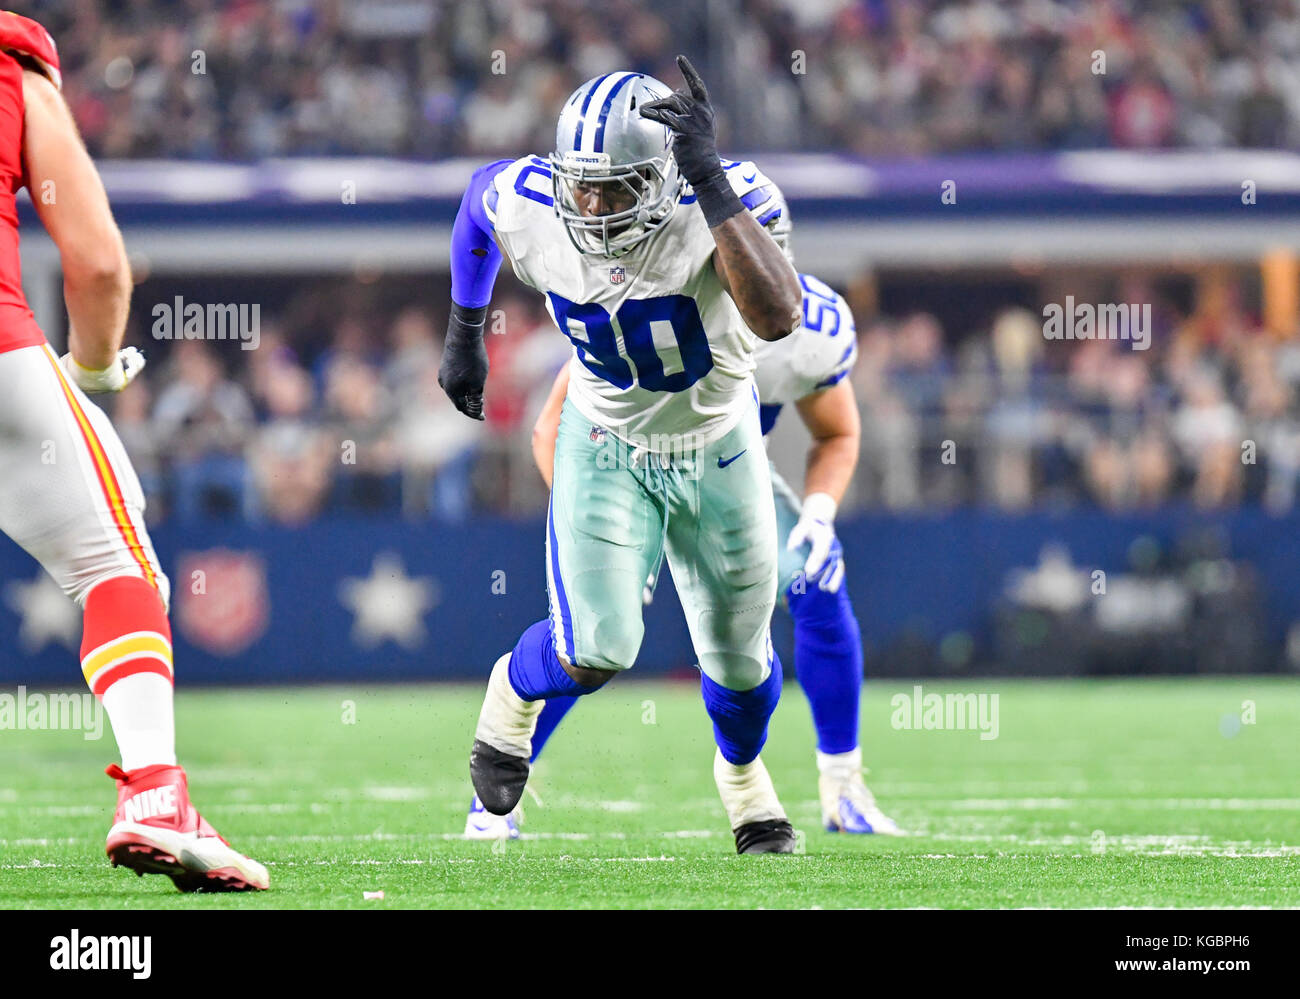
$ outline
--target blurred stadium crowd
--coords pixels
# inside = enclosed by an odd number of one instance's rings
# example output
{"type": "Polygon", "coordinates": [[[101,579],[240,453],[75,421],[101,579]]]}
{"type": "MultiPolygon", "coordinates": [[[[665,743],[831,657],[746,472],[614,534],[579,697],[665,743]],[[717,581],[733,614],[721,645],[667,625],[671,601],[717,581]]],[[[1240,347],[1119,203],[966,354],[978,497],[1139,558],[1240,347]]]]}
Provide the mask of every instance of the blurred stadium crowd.
{"type": "MultiPolygon", "coordinates": [[[[1189,314],[1133,282],[1122,290],[1127,300],[1155,302],[1151,349],[1138,352],[1122,341],[1047,341],[1039,314],[1020,308],[1002,310],[983,328],[944,329],[933,314],[880,315],[869,278],[846,289],[858,317],[860,359],[852,377],[863,416],[862,461],[845,509],[929,509],[976,505],[1010,510],[1094,505],[1115,511],[1184,502],[1207,508],[1259,502],[1277,511],[1293,508],[1300,479],[1300,343],[1273,338],[1242,308],[1231,282],[1189,314]]],[[[366,303],[386,299],[380,283],[347,303],[336,282],[318,282],[276,320],[263,322],[259,349],[242,352],[234,342],[160,344],[134,333],[154,360],[144,376],[115,402],[114,417],[149,494],[151,517],[239,517],[295,523],[323,513],[352,512],[459,520],[473,512],[531,516],[545,508],[545,494],[529,453],[532,419],[570,349],[536,299],[507,282],[495,301],[486,424],[456,414],[436,383],[442,316],[409,304],[390,316],[366,303]]],[[[776,460],[796,468],[801,456],[782,452],[776,460]]]]}
{"type": "MultiPolygon", "coordinates": [[[[620,65],[676,81],[675,52],[695,53],[720,109],[723,148],[929,155],[991,149],[1281,147],[1300,143],[1300,0],[661,0],[653,5],[622,0],[320,0],[43,0],[24,9],[47,25],[61,47],[67,96],[96,157],[254,160],[279,155],[493,156],[551,149],[556,109],[580,81],[620,65]]],[[[1094,504],[1117,510],[1184,501],[1208,508],[1254,501],[1278,510],[1294,507],[1300,472],[1300,346],[1265,334],[1233,282],[1191,305],[1165,301],[1153,286],[1114,287],[1115,301],[1154,303],[1153,347],[1045,341],[1040,313],[1010,307],[986,318],[880,310],[872,276],[846,289],[858,320],[861,358],[854,376],[864,425],[860,470],[845,507],[907,510],[973,504],[1005,509],[1094,504]]],[[[436,384],[445,294],[425,292],[394,307],[379,283],[349,303],[336,281],[306,282],[293,308],[267,309],[258,350],[198,342],[155,343],[141,326],[131,336],[150,351],[151,369],[114,404],[116,420],[150,496],[151,518],[223,516],[291,523],[340,510],[459,520],[475,510],[532,516],[546,501],[528,451],[532,416],[569,349],[535,299],[507,281],[497,290],[503,335],[488,337],[493,366],[484,426],[457,415],[436,384]]],[[[137,290],[137,317],[170,294],[147,286],[137,290]]]]}
{"type": "Polygon", "coordinates": [[[720,101],[723,145],[736,149],[830,149],[865,154],[1094,147],[1286,146],[1300,140],[1300,2],[1293,0],[831,0],[661,0],[651,5],[624,0],[356,0],[41,0],[24,6],[59,40],[68,98],[95,156],[248,159],[285,155],[488,156],[550,149],[557,109],[579,82],[617,65],[677,81],[672,55],[692,52],[720,101]],[[1105,52],[1104,74],[1093,55],[1105,52]]]}

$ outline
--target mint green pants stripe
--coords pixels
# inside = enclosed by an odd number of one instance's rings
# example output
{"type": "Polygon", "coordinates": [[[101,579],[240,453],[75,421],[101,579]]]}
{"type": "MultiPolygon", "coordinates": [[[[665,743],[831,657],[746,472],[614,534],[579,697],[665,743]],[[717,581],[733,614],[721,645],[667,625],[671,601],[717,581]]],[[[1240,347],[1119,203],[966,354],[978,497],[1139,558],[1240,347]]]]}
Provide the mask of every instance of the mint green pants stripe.
{"type": "Polygon", "coordinates": [[[768,627],[777,589],[777,532],[771,480],[755,405],[725,437],[701,449],[670,449],[671,459],[636,449],[593,426],[566,401],[559,428],[547,542],[548,590],[557,654],[582,667],[622,671],[633,666],[643,639],[642,590],[665,556],[684,610],[699,666],[714,682],[733,690],[750,690],[767,678],[772,658],[768,627]]]}

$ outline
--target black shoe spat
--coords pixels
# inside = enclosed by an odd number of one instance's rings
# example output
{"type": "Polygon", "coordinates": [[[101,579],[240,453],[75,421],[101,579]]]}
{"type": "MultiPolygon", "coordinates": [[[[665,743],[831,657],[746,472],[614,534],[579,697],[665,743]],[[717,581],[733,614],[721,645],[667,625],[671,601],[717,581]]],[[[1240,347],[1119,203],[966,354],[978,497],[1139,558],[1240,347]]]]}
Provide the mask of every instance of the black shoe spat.
{"type": "Polygon", "coordinates": [[[471,779],[475,790],[484,807],[489,813],[500,816],[508,815],[519,802],[530,772],[530,765],[527,759],[507,754],[480,740],[475,740],[471,749],[470,764],[471,779]]]}
{"type": "Polygon", "coordinates": [[[790,854],[795,852],[796,836],[791,823],[785,819],[777,819],[747,823],[734,830],[737,854],[756,854],[767,853],[790,854]]]}

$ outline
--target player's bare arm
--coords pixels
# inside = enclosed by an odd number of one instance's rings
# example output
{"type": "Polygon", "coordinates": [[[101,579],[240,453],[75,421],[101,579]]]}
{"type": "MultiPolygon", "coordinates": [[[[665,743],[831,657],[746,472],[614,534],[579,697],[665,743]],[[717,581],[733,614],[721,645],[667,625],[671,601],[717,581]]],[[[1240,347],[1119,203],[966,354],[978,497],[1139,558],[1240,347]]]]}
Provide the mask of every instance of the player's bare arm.
{"type": "Polygon", "coordinates": [[[673,153],[682,176],[691,184],[717,246],[714,268],[750,330],[763,340],[780,340],[799,325],[802,300],[796,272],[771,237],[746,210],[727,179],[716,150],[713,113],[703,81],[687,59],[679,55],[677,62],[689,89],[641,106],[641,115],[665,125],[673,131],[673,153]]]}
{"type": "Polygon", "coordinates": [[[737,306],[748,327],[763,340],[780,340],[799,325],[801,300],[795,271],[765,229],[747,212],[742,210],[711,230],[719,248],[713,259],[716,273],[737,306]]]}
{"type": "Polygon", "coordinates": [[[563,405],[569,385],[569,367],[566,363],[557,375],[543,407],[534,424],[531,441],[532,451],[536,465],[548,489],[552,485],[554,462],[554,455],[563,405]]]}
{"type": "Polygon", "coordinates": [[[49,78],[29,68],[22,73],[25,103],[24,156],[33,203],[40,220],[59,250],[64,277],[64,293],[70,321],[69,347],[76,364],[95,373],[115,366],[128,314],[132,284],[128,258],[104,188],[63,98],[49,78]]]}
{"type": "Polygon", "coordinates": [[[807,456],[805,480],[805,495],[824,494],[832,498],[837,505],[841,502],[855,471],[860,449],[860,416],[851,383],[845,378],[829,388],[798,400],[795,405],[813,440],[807,456]]]}
{"type": "Polygon", "coordinates": [[[839,591],[844,575],[844,566],[833,523],[841,500],[851,480],[857,463],[860,435],[859,416],[851,384],[845,379],[833,386],[797,400],[796,406],[814,441],[808,453],[804,495],[797,522],[787,539],[786,548],[792,552],[806,543],[810,548],[804,567],[805,578],[817,580],[820,590],[839,591]]]}

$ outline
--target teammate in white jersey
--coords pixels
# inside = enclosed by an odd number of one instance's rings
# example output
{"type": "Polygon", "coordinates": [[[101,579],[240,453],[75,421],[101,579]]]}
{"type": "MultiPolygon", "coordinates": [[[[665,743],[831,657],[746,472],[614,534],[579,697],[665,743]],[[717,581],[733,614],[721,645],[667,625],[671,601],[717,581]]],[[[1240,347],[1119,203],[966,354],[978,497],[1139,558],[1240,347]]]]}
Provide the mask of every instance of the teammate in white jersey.
{"type": "MultiPolygon", "coordinates": [[[[795,671],[810,703],[817,739],[816,757],[823,825],[830,832],[900,835],[898,825],[881,811],[863,780],[858,725],[863,668],[860,631],[844,582],[843,552],[834,531],[834,515],[855,470],[860,442],[859,414],[849,375],[857,355],[855,324],[846,302],[831,288],[810,274],[799,274],[803,297],[802,325],[786,339],[758,344],[756,373],[763,433],[768,433],[785,405],[793,404],[813,438],[807,466],[805,496],[802,501],[772,467],[771,472],[780,538],[786,539],[779,561],[782,598],[794,621],[795,671]]],[[[533,452],[547,486],[551,483],[554,446],[569,376],[567,367],[559,373],[534,428],[533,452]]],[[[520,814],[494,816],[473,800],[464,831],[469,838],[516,838],[519,834],[520,814]]],[[[775,185],[765,188],[751,209],[788,251],[789,211],[775,185]]],[[[578,698],[548,698],[532,739],[532,763],[578,698]]]]}
{"type": "Polygon", "coordinates": [[[563,407],[556,445],[546,553],[550,615],[532,626],[493,668],[471,751],[471,775],[478,797],[491,814],[506,815],[516,806],[527,780],[536,718],[547,698],[587,694],[632,665],[644,636],[641,596],[644,583],[666,554],[686,615],[716,742],[714,773],[739,853],[794,852],[795,835],[759,756],[782,683],[767,627],[777,588],[776,523],[753,376],[755,340],[779,340],[799,325],[801,300],[797,276],[784,254],[749,213],[715,150],[712,110],[703,83],[685,58],[678,59],[688,90],[676,92],[642,73],[610,73],[587,82],[572,95],[559,117],[555,154],[490,165],[475,173],[452,232],[453,305],[439,380],[459,410],[480,420],[488,364],[481,334],[501,251],[521,280],[543,293],[557,326],[574,344],[571,391],[563,407]]]}

